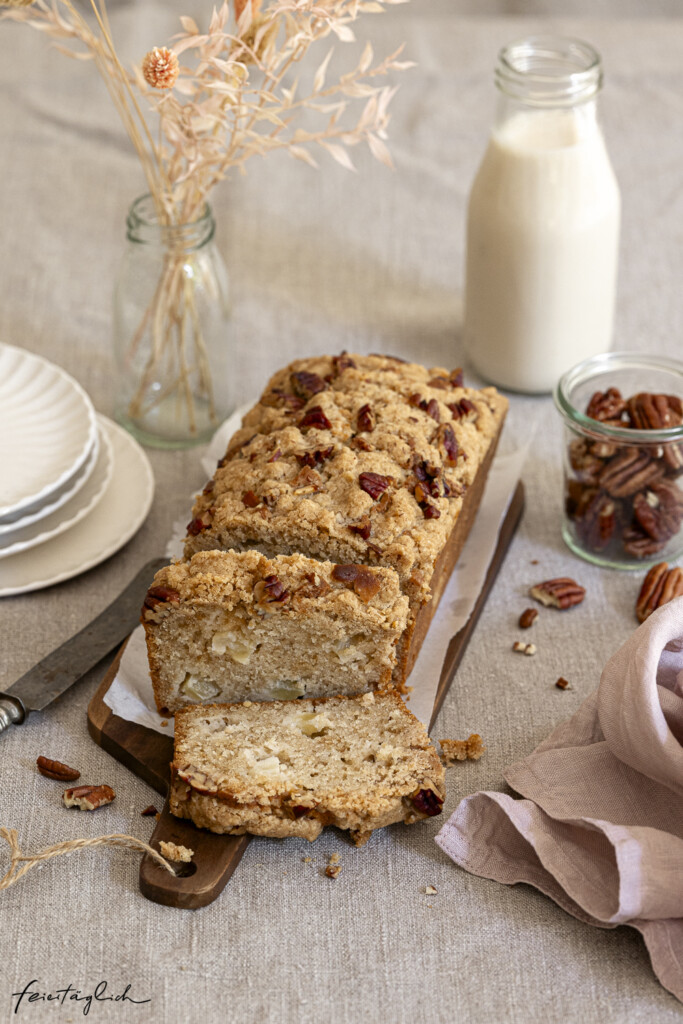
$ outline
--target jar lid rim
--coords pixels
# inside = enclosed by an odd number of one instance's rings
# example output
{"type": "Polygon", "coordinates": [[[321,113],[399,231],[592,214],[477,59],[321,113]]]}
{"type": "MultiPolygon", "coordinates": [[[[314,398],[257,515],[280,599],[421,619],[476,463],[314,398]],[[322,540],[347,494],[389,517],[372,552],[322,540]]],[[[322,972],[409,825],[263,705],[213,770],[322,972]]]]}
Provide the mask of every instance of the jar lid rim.
{"type": "Polygon", "coordinates": [[[553,396],[556,407],[566,421],[587,433],[595,434],[632,445],[651,445],[683,440],[683,424],[663,429],[640,429],[612,426],[588,416],[573,405],[569,397],[570,389],[588,381],[598,373],[608,373],[611,368],[652,369],[667,371],[680,376],[683,399],[683,362],[668,357],[623,351],[605,353],[589,358],[566,371],[556,385],[553,396]]]}

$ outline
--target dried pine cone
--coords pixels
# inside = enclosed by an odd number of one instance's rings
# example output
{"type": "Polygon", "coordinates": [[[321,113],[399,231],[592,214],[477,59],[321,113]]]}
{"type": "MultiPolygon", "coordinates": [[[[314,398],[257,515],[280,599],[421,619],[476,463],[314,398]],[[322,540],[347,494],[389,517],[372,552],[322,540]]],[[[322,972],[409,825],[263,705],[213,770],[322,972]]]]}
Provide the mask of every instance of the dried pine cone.
{"type": "Polygon", "coordinates": [[[171,89],[177,80],[179,67],[178,59],[175,53],[165,47],[156,47],[147,53],[142,64],[142,72],[147,83],[156,89],[171,89]]]}

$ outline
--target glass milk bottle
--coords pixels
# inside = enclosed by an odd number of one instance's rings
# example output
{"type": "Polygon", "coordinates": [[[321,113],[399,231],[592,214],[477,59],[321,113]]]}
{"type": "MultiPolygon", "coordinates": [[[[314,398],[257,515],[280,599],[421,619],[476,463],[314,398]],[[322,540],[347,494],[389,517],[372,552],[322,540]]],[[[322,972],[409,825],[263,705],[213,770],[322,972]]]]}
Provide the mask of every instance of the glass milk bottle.
{"type": "Polygon", "coordinates": [[[574,39],[534,37],[512,44],[500,52],[495,74],[499,95],[497,116],[486,152],[473,184],[468,207],[464,337],[467,354],[475,369],[490,382],[512,390],[533,393],[550,391],[564,371],[586,358],[608,350],[611,344],[617,269],[620,214],[620,196],[597,117],[597,98],[602,82],[601,58],[589,44],[574,39]]]}

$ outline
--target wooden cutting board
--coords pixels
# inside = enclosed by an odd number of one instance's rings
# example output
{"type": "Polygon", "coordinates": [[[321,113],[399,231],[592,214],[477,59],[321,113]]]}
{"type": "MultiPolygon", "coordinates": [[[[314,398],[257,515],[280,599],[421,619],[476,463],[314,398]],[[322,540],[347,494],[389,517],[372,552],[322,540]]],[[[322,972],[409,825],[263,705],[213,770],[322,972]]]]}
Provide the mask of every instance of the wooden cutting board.
{"type": "MultiPolygon", "coordinates": [[[[149,843],[157,849],[160,840],[168,841],[191,848],[195,854],[190,864],[180,864],[174,878],[148,855],[143,856],[140,869],[140,890],[148,899],[169,906],[188,909],[196,909],[207,905],[217,898],[237,866],[250,840],[250,836],[223,836],[196,828],[191,822],[175,818],[170,814],[168,802],[169,765],[173,754],[173,738],[117,717],[104,702],[104,697],[113,681],[123,651],[122,647],[90,703],[88,710],[88,729],[96,743],[154,788],[164,797],[165,803],[149,843]]],[[[468,622],[452,639],[445,657],[430,724],[431,729],[445,698],[519,523],[524,505],[524,487],[519,482],[499,533],[498,543],[483,585],[468,622]]]]}

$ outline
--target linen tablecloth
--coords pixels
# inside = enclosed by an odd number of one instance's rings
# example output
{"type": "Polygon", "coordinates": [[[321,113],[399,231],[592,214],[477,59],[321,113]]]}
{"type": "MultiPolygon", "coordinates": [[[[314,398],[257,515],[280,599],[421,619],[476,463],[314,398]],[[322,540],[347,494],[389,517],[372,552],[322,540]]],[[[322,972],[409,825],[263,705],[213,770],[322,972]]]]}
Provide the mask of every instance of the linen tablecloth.
{"type": "MultiPolygon", "coordinates": [[[[86,993],[106,979],[112,996],[126,989],[145,1006],[97,1003],[92,1020],[292,1022],[512,1021],[665,1022],[681,1020],[683,1008],[655,982],[642,940],[627,928],[603,931],[579,923],[530,887],[506,888],[458,870],[432,841],[444,818],[386,830],[358,851],[330,830],[313,847],[302,841],[255,840],[219,901],[193,914],[145,902],[137,890],[138,856],[121,852],[84,853],[46,865],[0,897],[0,1018],[10,1020],[14,993],[36,978],[35,991],[53,992],[70,984],[86,993]],[[332,852],[340,853],[344,871],[334,882],[322,872],[332,852]]],[[[388,351],[447,367],[459,364],[465,201],[494,111],[492,71],[498,47],[517,36],[550,29],[584,37],[602,51],[606,70],[602,117],[624,204],[616,341],[620,348],[679,355],[682,314],[680,225],[682,221],[683,20],[607,17],[547,18],[465,16],[448,0],[419,0],[359,24],[359,32],[386,53],[402,41],[419,67],[401,76],[390,129],[396,173],[363,158],[356,177],[329,161],[319,173],[282,155],[255,165],[214,194],[219,240],[231,276],[234,300],[234,374],[242,395],[256,394],[273,366],[307,352],[388,351]]],[[[87,388],[100,412],[112,413],[110,299],[128,205],[143,189],[139,167],[93,68],[66,60],[26,27],[0,23],[0,339],[35,351],[63,365],[87,388]]],[[[486,756],[449,769],[446,815],[474,789],[502,789],[502,768],[530,751],[596,687],[603,664],[632,631],[640,575],[600,571],[572,558],[559,537],[561,436],[550,398],[513,398],[509,430],[518,439],[538,428],[523,478],[528,492],[525,517],[433,733],[438,737],[484,736],[486,756]],[[536,657],[520,659],[510,651],[528,587],[539,578],[574,575],[589,591],[585,603],[567,614],[545,612],[535,627],[536,657]],[[553,686],[560,674],[573,686],[564,693],[553,686]]],[[[148,839],[152,826],[139,812],[158,796],[92,743],[86,732],[85,708],[104,670],[102,665],[56,705],[0,739],[0,824],[17,828],[25,851],[79,835],[118,831],[148,839]],[[92,816],[67,814],[33,764],[40,753],[79,765],[87,780],[107,782],[119,793],[113,807],[92,816]]],[[[169,533],[173,521],[187,509],[187,490],[204,482],[197,452],[151,454],[158,489],[148,521],[124,550],[84,576],[47,591],[0,601],[0,688],[8,685],[108,603],[169,533]]],[[[112,23],[123,54],[132,60],[172,36],[179,12],[201,17],[211,5],[113,3],[112,23]]],[[[16,1019],[76,1021],[83,1006],[23,1002],[16,1019]]]]}

